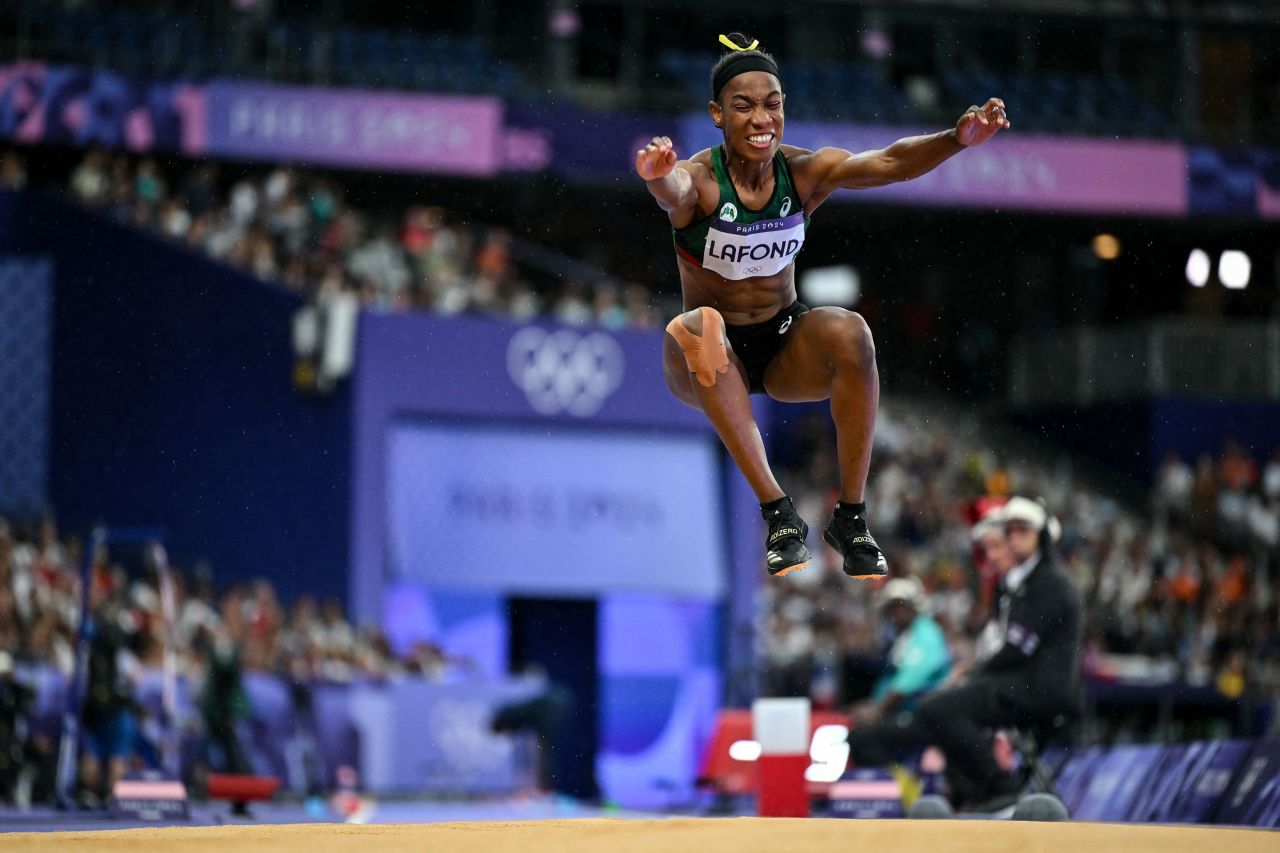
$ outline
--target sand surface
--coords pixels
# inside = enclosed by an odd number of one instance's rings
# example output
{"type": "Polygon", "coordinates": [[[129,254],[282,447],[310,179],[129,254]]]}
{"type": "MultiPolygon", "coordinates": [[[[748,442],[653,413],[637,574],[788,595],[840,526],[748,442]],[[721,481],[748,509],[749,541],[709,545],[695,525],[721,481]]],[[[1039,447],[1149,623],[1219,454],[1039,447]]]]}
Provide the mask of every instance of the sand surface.
{"type": "Polygon", "coordinates": [[[1063,853],[1068,850],[1089,853],[1208,851],[1215,853],[1279,853],[1280,832],[1239,829],[1070,823],[1060,824],[1001,821],[907,821],[728,818],[653,820],[594,819],[355,826],[339,824],[254,825],[0,834],[0,851],[117,851],[124,853],[175,851],[182,853],[392,853],[396,851],[475,851],[479,853],[574,853],[579,850],[612,853],[744,853],[748,851],[786,851],[827,853],[972,851],[976,853],[1063,853]]]}

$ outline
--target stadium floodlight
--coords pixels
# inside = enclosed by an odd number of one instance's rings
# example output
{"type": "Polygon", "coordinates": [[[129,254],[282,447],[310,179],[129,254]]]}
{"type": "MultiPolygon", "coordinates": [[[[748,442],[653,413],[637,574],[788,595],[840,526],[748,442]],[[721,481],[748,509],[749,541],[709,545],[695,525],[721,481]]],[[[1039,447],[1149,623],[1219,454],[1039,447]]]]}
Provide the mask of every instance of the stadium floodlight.
{"type": "Polygon", "coordinates": [[[1225,288],[1240,290],[1245,289],[1248,285],[1251,273],[1251,260],[1245,252],[1238,250],[1227,250],[1221,254],[1218,266],[1218,277],[1225,288]]]}
{"type": "Polygon", "coordinates": [[[860,276],[856,269],[847,265],[813,268],[803,271],[800,278],[800,289],[803,300],[808,304],[817,306],[826,305],[853,307],[860,299],[860,276]]]}
{"type": "Polygon", "coordinates": [[[1211,269],[1211,262],[1208,254],[1200,248],[1193,248],[1190,253],[1186,265],[1186,279],[1192,287],[1203,287],[1207,284],[1211,269]]]}
{"type": "Polygon", "coordinates": [[[1103,232],[1098,234],[1093,238],[1092,247],[1095,254],[1099,259],[1106,261],[1114,260],[1119,256],[1121,248],[1119,241],[1113,234],[1103,232]]]}

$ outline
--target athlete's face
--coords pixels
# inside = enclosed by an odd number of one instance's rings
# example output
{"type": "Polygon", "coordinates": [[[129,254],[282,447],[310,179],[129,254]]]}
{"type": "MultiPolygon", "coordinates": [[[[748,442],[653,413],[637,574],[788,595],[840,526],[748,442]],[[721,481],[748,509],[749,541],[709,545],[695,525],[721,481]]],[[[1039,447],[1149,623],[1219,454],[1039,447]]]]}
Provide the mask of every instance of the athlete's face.
{"type": "Polygon", "coordinates": [[[710,103],[711,118],[723,130],[727,147],[735,154],[749,161],[764,162],[771,160],[782,140],[784,120],[783,110],[784,98],[780,81],[772,74],[762,71],[750,71],[731,78],[722,90],[719,99],[710,103]]]}

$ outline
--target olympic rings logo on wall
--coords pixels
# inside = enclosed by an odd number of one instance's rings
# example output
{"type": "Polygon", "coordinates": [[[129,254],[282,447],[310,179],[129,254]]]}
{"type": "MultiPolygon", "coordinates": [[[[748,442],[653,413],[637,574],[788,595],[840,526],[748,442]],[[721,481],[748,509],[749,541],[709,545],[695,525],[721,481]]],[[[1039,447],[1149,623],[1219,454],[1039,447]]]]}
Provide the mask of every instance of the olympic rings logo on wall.
{"type": "Polygon", "coordinates": [[[531,406],[541,414],[554,415],[566,412],[577,417],[588,417],[598,412],[606,400],[621,384],[625,370],[625,361],[622,349],[614,338],[602,332],[581,333],[566,329],[551,331],[530,325],[518,331],[510,340],[507,352],[507,367],[511,379],[524,393],[531,406]]]}

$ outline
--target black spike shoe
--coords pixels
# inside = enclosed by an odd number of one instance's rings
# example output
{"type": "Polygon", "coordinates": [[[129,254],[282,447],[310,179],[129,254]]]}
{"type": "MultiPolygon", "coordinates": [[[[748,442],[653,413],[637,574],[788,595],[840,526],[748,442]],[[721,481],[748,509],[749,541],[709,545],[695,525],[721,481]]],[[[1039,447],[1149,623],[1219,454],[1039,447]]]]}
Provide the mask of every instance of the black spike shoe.
{"type": "Polygon", "coordinates": [[[888,574],[888,565],[885,557],[875,540],[869,532],[865,516],[838,504],[824,533],[824,540],[842,556],[844,573],[854,579],[871,579],[882,578],[888,574]]]}
{"type": "Polygon", "coordinates": [[[772,509],[762,509],[762,515],[768,526],[768,536],[766,540],[766,561],[769,574],[777,578],[806,567],[812,556],[805,543],[808,527],[798,514],[790,497],[784,497],[780,505],[772,509]]]}

